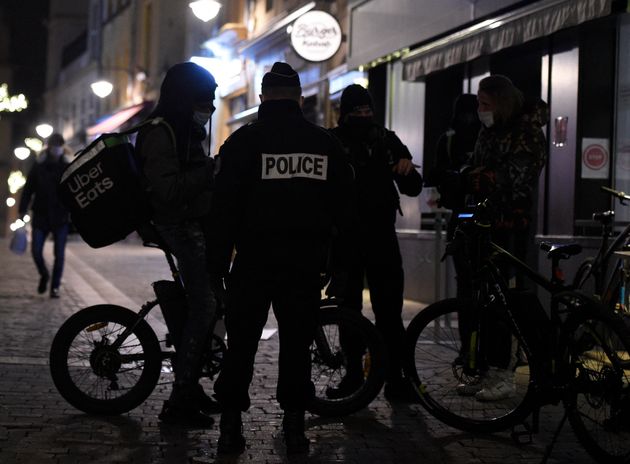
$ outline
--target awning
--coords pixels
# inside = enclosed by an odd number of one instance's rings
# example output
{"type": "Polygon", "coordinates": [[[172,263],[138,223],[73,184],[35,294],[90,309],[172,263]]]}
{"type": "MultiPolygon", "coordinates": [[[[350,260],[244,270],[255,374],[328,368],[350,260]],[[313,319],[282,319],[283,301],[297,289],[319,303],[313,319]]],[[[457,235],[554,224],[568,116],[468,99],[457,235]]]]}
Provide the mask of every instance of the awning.
{"type": "Polygon", "coordinates": [[[462,30],[414,50],[402,58],[404,64],[403,79],[409,81],[414,81],[430,73],[514,46],[555,33],[560,30],[611,14],[611,0],[545,0],[513,11],[462,30]]]}
{"type": "Polygon", "coordinates": [[[150,112],[153,106],[153,101],[146,101],[141,103],[118,111],[102,118],[94,125],[90,127],[85,131],[88,138],[92,138],[101,134],[114,132],[132,127],[132,125],[139,121],[150,112]]]}

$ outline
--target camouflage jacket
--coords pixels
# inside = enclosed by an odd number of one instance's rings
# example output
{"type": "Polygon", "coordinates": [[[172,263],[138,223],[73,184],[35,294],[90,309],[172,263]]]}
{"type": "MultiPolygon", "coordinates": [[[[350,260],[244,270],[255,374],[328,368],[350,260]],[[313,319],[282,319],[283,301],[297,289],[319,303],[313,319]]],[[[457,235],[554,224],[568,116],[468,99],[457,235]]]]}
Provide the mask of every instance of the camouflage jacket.
{"type": "Polygon", "coordinates": [[[474,193],[474,200],[479,201],[491,193],[497,214],[497,226],[507,228],[516,228],[527,225],[531,219],[531,211],[536,194],[538,179],[547,157],[547,144],[542,128],[548,121],[548,108],[545,102],[539,99],[526,104],[524,113],[510,126],[495,126],[481,129],[473,155],[473,167],[482,172],[487,183],[474,193]]]}

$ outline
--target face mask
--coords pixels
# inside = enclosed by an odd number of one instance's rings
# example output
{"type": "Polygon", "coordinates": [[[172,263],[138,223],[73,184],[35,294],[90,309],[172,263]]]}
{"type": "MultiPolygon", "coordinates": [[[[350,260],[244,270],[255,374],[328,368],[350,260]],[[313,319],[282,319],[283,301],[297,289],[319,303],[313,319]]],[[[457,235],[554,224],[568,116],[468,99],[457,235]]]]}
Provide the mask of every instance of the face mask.
{"type": "Polygon", "coordinates": [[[346,121],[346,125],[351,128],[364,129],[371,127],[373,123],[373,117],[369,116],[368,117],[362,116],[347,116],[346,121]]]}
{"type": "Polygon", "coordinates": [[[57,157],[61,156],[64,152],[64,150],[63,146],[51,146],[50,148],[49,146],[49,151],[53,156],[57,157]]]}
{"type": "Polygon", "coordinates": [[[494,125],[494,121],[493,112],[491,111],[478,111],[478,115],[481,122],[486,128],[490,128],[494,125]]]}
{"type": "Polygon", "coordinates": [[[195,123],[203,127],[207,124],[210,118],[212,113],[208,112],[193,111],[193,116],[192,118],[195,123]]]}

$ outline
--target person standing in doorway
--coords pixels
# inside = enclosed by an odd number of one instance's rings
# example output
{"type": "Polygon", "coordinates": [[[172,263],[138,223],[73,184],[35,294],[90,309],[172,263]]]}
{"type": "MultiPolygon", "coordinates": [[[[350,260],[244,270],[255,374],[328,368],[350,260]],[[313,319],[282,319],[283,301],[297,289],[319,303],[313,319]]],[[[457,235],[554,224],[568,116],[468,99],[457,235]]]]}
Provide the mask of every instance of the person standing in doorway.
{"type": "MultiPolygon", "coordinates": [[[[377,327],[384,339],[387,347],[389,358],[385,389],[385,396],[392,401],[416,401],[417,397],[410,384],[403,375],[404,337],[405,331],[402,320],[404,280],[402,260],[395,228],[396,215],[401,211],[399,193],[411,196],[418,196],[422,189],[422,177],[414,168],[409,150],[394,133],[375,123],[371,96],[366,89],[354,83],[343,91],[340,103],[339,125],[331,131],[341,142],[355,172],[354,192],[357,206],[354,245],[346,283],[337,296],[342,298],[344,306],[361,312],[364,281],[366,277],[377,327]]],[[[363,383],[363,371],[361,363],[361,351],[350,338],[346,335],[344,344],[349,356],[347,373],[337,388],[330,388],[327,392],[328,398],[344,397],[363,383]]],[[[335,278],[330,284],[336,288],[335,278]]]]}
{"type": "Polygon", "coordinates": [[[40,276],[37,291],[40,295],[46,292],[50,280],[50,298],[58,298],[64,266],[65,250],[69,229],[69,213],[61,201],[57,189],[61,177],[69,162],[66,158],[65,140],[60,133],[52,133],[47,142],[47,147],[40,155],[28,175],[22,194],[19,207],[20,218],[26,215],[30,207],[32,211],[32,237],[31,246],[32,256],[40,276]],[[48,234],[52,234],[54,246],[54,262],[52,272],[52,280],[43,255],[44,245],[48,234]]]}

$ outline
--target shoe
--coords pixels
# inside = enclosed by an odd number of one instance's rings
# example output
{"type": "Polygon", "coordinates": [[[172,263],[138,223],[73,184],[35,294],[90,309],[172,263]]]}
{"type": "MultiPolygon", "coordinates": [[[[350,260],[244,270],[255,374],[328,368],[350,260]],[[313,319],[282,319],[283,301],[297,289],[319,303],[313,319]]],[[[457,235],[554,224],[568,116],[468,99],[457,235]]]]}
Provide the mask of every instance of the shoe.
{"type": "Polygon", "coordinates": [[[468,377],[463,380],[463,382],[457,385],[456,390],[457,394],[461,396],[474,396],[480,391],[484,388],[484,384],[485,376],[475,376],[473,377],[468,377]]]}
{"type": "Polygon", "coordinates": [[[488,378],[482,389],[475,394],[475,398],[479,401],[486,402],[499,401],[513,397],[516,393],[516,388],[514,382],[514,374],[511,370],[503,369],[492,369],[489,373],[488,378]]]}
{"type": "Polygon", "coordinates": [[[242,423],[240,411],[222,411],[219,427],[220,433],[217,446],[217,454],[241,454],[245,449],[245,439],[242,433],[242,423]]]}
{"type": "Polygon", "coordinates": [[[195,388],[194,395],[194,400],[196,404],[198,409],[203,413],[207,415],[216,414],[221,412],[221,408],[219,403],[206,394],[201,385],[197,384],[195,388]]]}
{"type": "Polygon", "coordinates": [[[41,275],[40,278],[38,286],[37,291],[40,295],[46,292],[47,286],[49,280],[49,276],[50,275],[46,274],[45,275],[41,275]]]}
{"type": "Polygon", "coordinates": [[[187,428],[211,428],[214,424],[214,419],[195,409],[191,409],[178,405],[177,406],[171,401],[168,400],[164,402],[162,410],[158,416],[159,420],[164,423],[171,425],[175,425],[187,428]]]}
{"type": "Polygon", "coordinates": [[[402,377],[386,382],[384,389],[384,397],[391,402],[414,403],[420,403],[420,398],[418,393],[409,379],[404,377],[402,377]]]}
{"type": "Polygon", "coordinates": [[[287,455],[308,453],[310,446],[310,442],[304,433],[304,411],[292,410],[285,410],[282,424],[287,455]]]}
{"type": "Polygon", "coordinates": [[[59,289],[57,288],[51,288],[50,293],[50,298],[58,298],[60,297],[59,293],[59,289]]]}
{"type": "Polygon", "coordinates": [[[332,399],[339,399],[344,398],[350,396],[358,390],[360,389],[363,384],[364,380],[361,376],[351,376],[346,374],[339,383],[337,387],[328,387],[325,393],[327,398],[332,399]]]}

